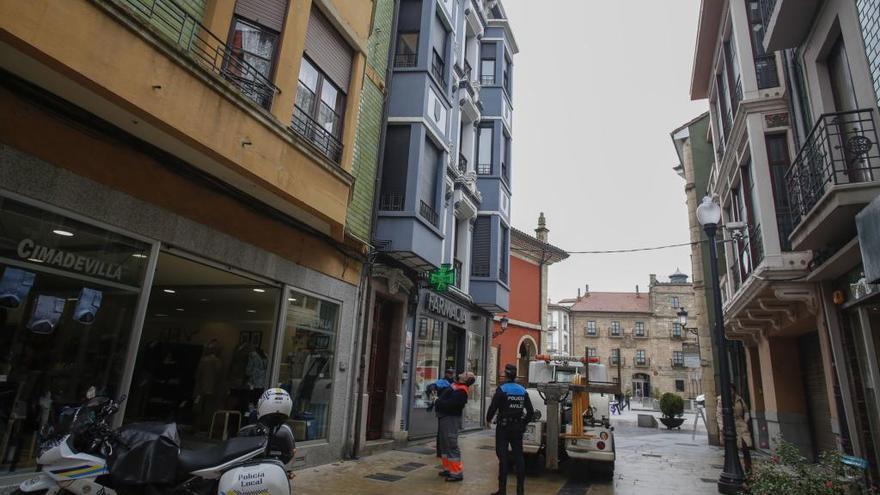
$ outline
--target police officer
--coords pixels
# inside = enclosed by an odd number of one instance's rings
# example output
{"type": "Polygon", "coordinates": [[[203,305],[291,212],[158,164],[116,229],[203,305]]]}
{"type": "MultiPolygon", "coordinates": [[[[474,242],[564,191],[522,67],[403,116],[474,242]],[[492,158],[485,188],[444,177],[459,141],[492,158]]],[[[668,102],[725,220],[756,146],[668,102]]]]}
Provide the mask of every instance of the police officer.
{"type": "Polygon", "coordinates": [[[525,427],[533,418],[534,410],[525,388],[515,382],[517,374],[517,369],[515,365],[509,364],[505,366],[505,375],[507,382],[498,387],[487,412],[486,420],[489,424],[497,413],[498,417],[496,432],[496,454],[499,460],[499,490],[492,495],[506,495],[506,491],[508,468],[508,446],[513,456],[516,467],[517,483],[517,495],[524,495],[525,467],[522,444],[525,427]]]}

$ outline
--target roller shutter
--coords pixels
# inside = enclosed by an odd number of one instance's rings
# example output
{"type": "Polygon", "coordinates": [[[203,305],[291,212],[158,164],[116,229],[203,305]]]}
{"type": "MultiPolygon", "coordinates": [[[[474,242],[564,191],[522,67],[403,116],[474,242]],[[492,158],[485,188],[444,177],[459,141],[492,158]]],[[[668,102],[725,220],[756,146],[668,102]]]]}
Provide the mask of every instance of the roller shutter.
{"type": "Polygon", "coordinates": [[[347,93],[349,86],[352,67],[353,52],[351,48],[321,12],[314,8],[312,8],[306,38],[305,53],[331,81],[338,86],[343,93],[347,93]]]}
{"type": "Polygon", "coordinates": [[[488,215],[478,216],[474,226],[472,240],[472,265],[471,276],[486,277],[490,275],[491,244],[491,227],[492,217],[488,215]]]}
{"type": "Polygon", "coordinates": [[[235,14],[241,17],[259,24],[280,33],[282,29],[287,9],[288,0],[237,0],[235,8],[235,14]]]}

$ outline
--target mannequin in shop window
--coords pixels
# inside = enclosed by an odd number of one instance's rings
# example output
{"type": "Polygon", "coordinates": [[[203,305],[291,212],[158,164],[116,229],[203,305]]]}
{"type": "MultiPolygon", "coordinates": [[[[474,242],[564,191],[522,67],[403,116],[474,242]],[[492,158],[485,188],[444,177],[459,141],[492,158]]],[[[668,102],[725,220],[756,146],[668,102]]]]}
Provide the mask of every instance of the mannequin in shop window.
{"type": "Polygon", "coordinates": [[[246,368],[247,384],[250,389],[264,389],[266,385],[266,373],[268,362],[268,358],[262,348],[256,347],[250,352],[246,368]]]}
{"type": "Polygon", "coordinates": [[[219,355],[220,351],[217,339],[212,339],[206,346],[196,372],[194,391],[195,391],[194,406],[194,426],[196,431],[201,431],[210,424],[210,417],[217,408],[218,400],[217,388],[222,365],[219,355]]]}

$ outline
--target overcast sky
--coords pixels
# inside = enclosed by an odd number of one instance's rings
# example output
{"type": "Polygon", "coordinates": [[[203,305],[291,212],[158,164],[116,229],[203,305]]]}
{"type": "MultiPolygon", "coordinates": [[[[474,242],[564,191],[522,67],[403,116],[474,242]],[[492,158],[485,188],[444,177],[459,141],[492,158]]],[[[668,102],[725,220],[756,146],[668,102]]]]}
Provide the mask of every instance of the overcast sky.
{"type": "MultiPolygon", "coordinates": [[[[678,161],[669,133],[707,109],[706,101],[690,102],[688,92],[700,0],[503,0],[520,50],[514,61],[513,225],[532,234],[541,210],[547,217],[551,243],[568,251],[623,249],[689,242],[683,180],[671,169],[678,161]]],[[[650,272],[664,279],[678,268],[691,275],[689,246],[643,253],[602,255],[572,254],[569,259],[550,267],[550,296],[553,301],[576,295],[577,289],[589,284],[592,291],[634,291],[637,283],[646,291],[650,272]]]]}

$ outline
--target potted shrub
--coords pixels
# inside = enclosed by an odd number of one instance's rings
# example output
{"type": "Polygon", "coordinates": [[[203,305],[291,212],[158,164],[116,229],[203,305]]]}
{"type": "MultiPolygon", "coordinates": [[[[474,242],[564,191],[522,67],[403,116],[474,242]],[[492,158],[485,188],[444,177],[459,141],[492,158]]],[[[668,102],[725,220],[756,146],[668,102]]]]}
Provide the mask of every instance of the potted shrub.
{"type": "Polygon", "coordinates": [[[683,424],[685,420],[682,416],[684,411],[684,400],[679,396],[672,393],[664,393],[660,399],[660,409],[662,414],[661,421],[668,429],[679,428],[683,424]]]}

